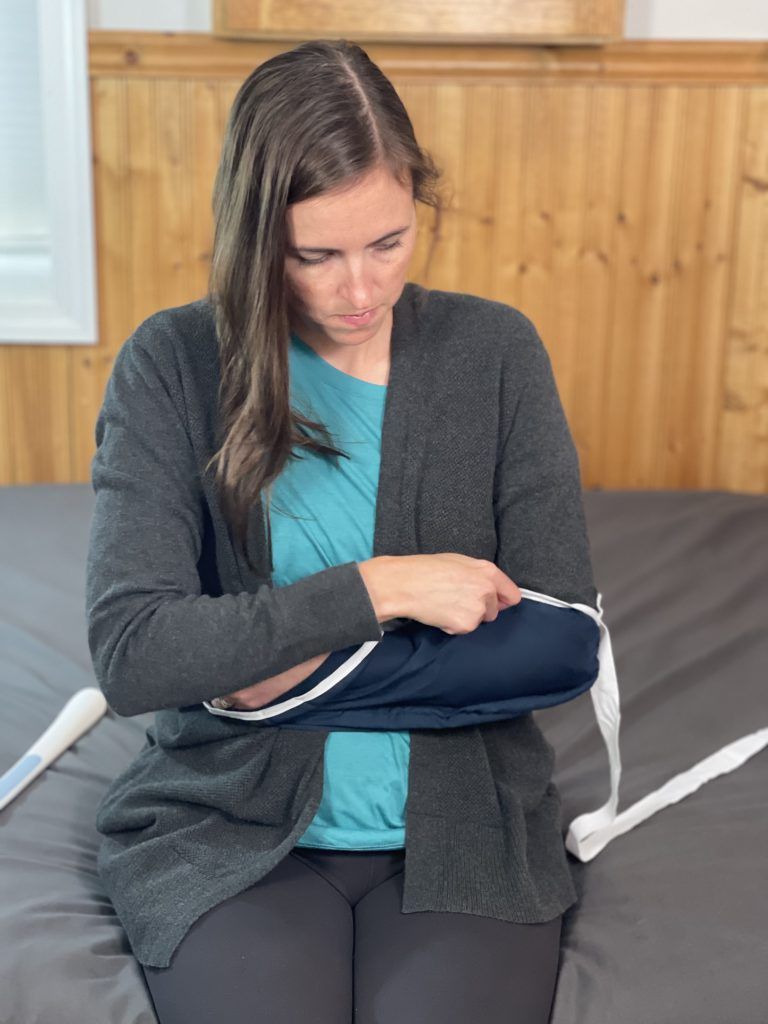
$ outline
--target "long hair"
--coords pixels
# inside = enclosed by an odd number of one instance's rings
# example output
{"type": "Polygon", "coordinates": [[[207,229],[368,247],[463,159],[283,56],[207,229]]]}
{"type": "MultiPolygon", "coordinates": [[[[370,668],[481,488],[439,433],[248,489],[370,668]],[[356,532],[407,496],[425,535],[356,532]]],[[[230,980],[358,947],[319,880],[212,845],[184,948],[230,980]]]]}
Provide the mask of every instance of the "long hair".
{"type": "Polygon", "coordinates": [[[205,467],[216,465],[215,481],[223,513],[253,570],[247,543],[249,513],[263,490],[267,498],[266,527],[269,538],[269,490],[295,448],[307,448],[333,458],[348,455],[334,446],[325,425],[304,417],[291,407],[289,393],[289,324],[284,265],[287,242],[286,207],[351,183],[379,165],[387,167],[403,185],[411,184],[414,199],[434,208],[436,219],[430,253],[438,236],[442,201],[439,191],[440,172],[429,154],[418,145],[408,113],[390,81],[359,46],[348,41],[313,40],[274,56],[253,70],[238,90],[229,114],[213,191],[214,237],[208,294],[214,310],[220,360],[219,414],[224,442],[205,467]]]}

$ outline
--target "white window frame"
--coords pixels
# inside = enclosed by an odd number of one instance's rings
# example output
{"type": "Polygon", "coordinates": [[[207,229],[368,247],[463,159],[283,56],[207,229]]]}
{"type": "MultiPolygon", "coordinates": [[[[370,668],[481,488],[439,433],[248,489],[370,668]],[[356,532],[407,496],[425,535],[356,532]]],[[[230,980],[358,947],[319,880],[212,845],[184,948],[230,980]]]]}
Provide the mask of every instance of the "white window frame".
{"type": "MultiPolygon", "coordinates": [[[[89,344],[97,343],[96,272],[92,177],[87,30],[85,0],[37,0],[39,43],[38,63],[40,77],[45,163],[44,173],[48,203],[52,272],[47,293],[37,302],[0,301],[0,343],[89,344]]],[[[38,241],[21,238],[0,247],[0,274],[39,276],[45,258],[38,241]]]]}

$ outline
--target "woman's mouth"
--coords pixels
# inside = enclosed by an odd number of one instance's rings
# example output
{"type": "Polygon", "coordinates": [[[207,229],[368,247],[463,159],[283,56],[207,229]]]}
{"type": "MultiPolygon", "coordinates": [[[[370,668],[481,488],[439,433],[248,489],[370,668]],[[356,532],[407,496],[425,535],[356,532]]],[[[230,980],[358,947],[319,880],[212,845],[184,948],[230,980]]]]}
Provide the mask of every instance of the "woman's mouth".
{"type": "Polygon", "coordinates": [[[339,315],[339,319],[352,326],[364,326],[371,322],[376,312],[376,307],[374,307],[360,314],[344,315],[339,315]]]}

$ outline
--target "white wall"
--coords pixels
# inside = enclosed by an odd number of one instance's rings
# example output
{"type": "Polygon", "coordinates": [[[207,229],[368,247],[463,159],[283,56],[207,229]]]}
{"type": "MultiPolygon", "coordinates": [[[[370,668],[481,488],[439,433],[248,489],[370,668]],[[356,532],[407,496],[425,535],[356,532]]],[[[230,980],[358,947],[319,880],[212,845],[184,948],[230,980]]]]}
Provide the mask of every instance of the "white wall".
{"type": "Polygon", "coordinates": [[[625,32],[626,38],[643,39],[724,39],[768,40],[768,2],[764,0],[626,0],[625,32]]]}
{"type": "MultiPolygon", "coordinates": [[[[737,39],[768,40],[768,0],[652,0],[626,0],[625,36],[634,39],[737,39]]],[[[115,30],[122,29],[158,31],[205,32],[212,30],[211,0],[88,0],[89,28],[115,30]]]]}
{"type": "Polygon", "coordinates": [[[87,0],[89,28],[97,29],[196,32],[210,32],[212,25],[212,0],[87,0]]]}

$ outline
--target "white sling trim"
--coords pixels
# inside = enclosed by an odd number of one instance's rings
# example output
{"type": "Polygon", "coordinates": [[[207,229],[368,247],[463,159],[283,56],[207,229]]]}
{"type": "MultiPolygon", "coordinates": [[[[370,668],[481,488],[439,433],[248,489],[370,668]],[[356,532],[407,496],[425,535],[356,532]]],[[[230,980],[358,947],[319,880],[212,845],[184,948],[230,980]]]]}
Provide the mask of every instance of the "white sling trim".
{"type": "Polygon", "coordinates": [[[363,642],[360,647],[330,674],[305,693],[294,696],[269,707],[247,711],[222,709],[211,705],[208,701],[203,701],[204,706],[214,715],[245,720],[262,720],[280,715],[297,707],[304,703],[317,697],[333,688],[356,668],[373,650],[382,641],[372,640],[363,642]]]}

